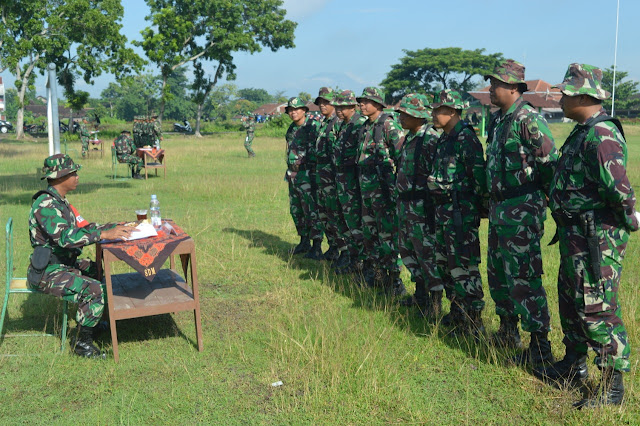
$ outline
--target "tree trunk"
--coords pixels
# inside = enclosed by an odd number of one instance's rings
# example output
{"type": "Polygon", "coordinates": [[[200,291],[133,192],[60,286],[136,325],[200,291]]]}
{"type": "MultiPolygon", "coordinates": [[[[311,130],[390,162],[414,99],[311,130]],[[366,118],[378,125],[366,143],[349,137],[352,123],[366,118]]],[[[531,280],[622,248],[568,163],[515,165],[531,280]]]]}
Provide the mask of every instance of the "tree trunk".
{"type": "Polygon", "coordinates": [[[70,109],[70,115],[68,123],[69,127],[69,130],[70,134],[74,134],[75,132],[75,130],[73,124],[74,113],[73,109],[70,109]]]}
{"type": "Polygon", "coordinates": [[[203,104],[198,104],[196,119],[195,132],[195,136],[201,138],[203,137],[200,132],[201,115],[202,113],[203,104]]]}
{"type": "Polygon", "coordinates": [[[164,111],[165,109],[165,89],[167,82],[167,80],[168,76],[163,75],[162,87],[161,92],[161,96],[160,109],[158,119],[159,123],[162,124],[164,111]]]}

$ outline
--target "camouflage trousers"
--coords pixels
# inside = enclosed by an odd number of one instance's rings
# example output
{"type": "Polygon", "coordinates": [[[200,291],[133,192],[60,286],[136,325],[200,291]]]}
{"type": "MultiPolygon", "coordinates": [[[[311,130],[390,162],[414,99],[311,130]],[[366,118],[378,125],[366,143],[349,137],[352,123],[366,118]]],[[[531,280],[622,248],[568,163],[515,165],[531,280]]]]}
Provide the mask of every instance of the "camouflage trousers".
{"type": "Polygon", "coordinates": [[[430,230],[427,221],[423,200],[403,201],[398,200],[397,206],[399,227],[397,244],[402,262],[410,272],[413,281],[417,283],[416,288],[416,293],[427,290],[434,291],[443,290],[443,285],[435,261],[435,229],[430,230]],[[420,284],[423,288],[417,289],[420,284]]]}
{"type": "Polygon", "coordinates": [[[522,329],[527,332],[550,331],[550,319],[546,293],[542,283],[543,269],[540,242],[543,232],[543,225],[494,225],[490,223],[489,228],[487,262],[487,275],[490,293],[496,305],[496,314],[500,316],[520,316],[522,329]]]}
{"type": "Polygon", "coordinates": [[[89,147],[89,138],[85,136],[81,136],[81,142],[82,148],[81,152],[83,157],[87,154],[89,147]]]}
{"type": "Polygon", "coordinates": [[[76,315],[76,320],[79,325],[93,327],[99,322],[103,314],[105,302],[102,284],[92,277],[98,276],[95,264],[87,259],[77,260],[74,268],[64,265],[48,265],[36,290],[49,294],[67,301],[77,303],[78,307],[76,315]]]}
{"type": "Polygon", "coordinates": [[[464,215],[462,224],[461,235],[459,235],[451,218],[442,219],[436,216],[435,249],[435,258],[438,274],[442,280],[447,298],[453,302],[454,300],[465,309],[482,310],[484,306],[482,282],[479,269],[480,259],[480,248],[478,232],[478,219],[472,215],[464,215]]]}
{"type": "Polygon", "coordinates": [[[139,173],[144,164],[144,160],[136,155],[126,154],[119,154],[118,157],[118,163],[124,163],[131,164],[136,174],[140,174],[139,173]]]}
{"type": "Polygon", "coordinates": [[[326,235],[329,245],[337,248],[341,251],[347,248],[344,236],[347,231],[346,227],[342,221],[340,213],[341,208],[339,203],[335,178],[335,174],[330,166],[324,166],[318,165],[316,171],[318,190],[318,216],[326,235]]]}
{"type": "Polygon", "coordinates": [[[244,144],[244,147],[250,157],[255,155],[255,154],[252,148],[252,144],[254,137],[254,133],[252,132],[247,132],[244,144]]]}
{"type": "Polygon", "coordinates": [[[399,272],[401,263],[398,250],[396,244],[398,227],[395,201],[391,196],[391,189],[394,185],[394,181],[382,182],[377,174],[370,174],[360,173],[359,179],[361,192],[364,256],[374,264],[387,271],[399,272]]]}
{"type": "Polygon", "coordinates": [[[341,209],[340,210],[341,219],[346,229],[345,238],[351,258],[356,259],[364,260],[363,251],[362,212],[362,203],[358,178],[354,167],[353,171],[337,172],[336,177],[337,194],[341,209]]]}
{"type": "Polygon", "coordinates": [[[563,342],[565,346],[579,353],[586,353],[590,346],[596,353],[595,363],[600,367],[612,367],[617,370],[630,371],[630,347],[626,330],[621,317],[621,308],[618,298],[618,292],[622,270],[622,263],[629,238],[629,234],[625,229],[603,224],[597,226],[601,253],[600,270],[602,278],[597,282],[592,273],[587,242],[581,229],[577,226],[559,227],[560,266],[558,276],[559,312],[564,337],[563,342]]]}
{"type": "Polygon", "coordinates": [[[316,199],[316,192],[315,181],[312,186],[311,180],[314,175],[311,175],[309,170],[302,170],[297,172],[287,172],[287,180],[289,184],[289,190],[290,212],[297,230],[298,235],[315,240],[322,240],[323,236],[322,228],[318,218],[316,199]]]}

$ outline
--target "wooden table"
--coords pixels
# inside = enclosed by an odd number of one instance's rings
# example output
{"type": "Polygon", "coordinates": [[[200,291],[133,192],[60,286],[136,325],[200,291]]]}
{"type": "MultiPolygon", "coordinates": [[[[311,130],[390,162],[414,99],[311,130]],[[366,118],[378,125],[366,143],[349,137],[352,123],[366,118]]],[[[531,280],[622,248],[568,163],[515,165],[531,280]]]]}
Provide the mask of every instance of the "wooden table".
{"type": "Polygon", "coordinates": [[[149,148],[137,148],[136,153],[139,157],[144,159],[145,179],[148,179],[148,169],[155,169],[155,173],[157,177],[157,169],[164,168],[164,176],[166,179],[166,167],[165,152],[163,149],[157,150],[149,148]],[[154,161],[147,161],[152,160],[154,161]]]}
{"type": "MultiPolygon", "coordinates": [[[[104,276],[106,287],[106,296],[114,357],[115,361],[119,361],[118,343],[116,327],[116,321],[126,319],[185,311],[193,311],[195,324],[198,350],[202,351],[203,347],[196,261],[194,240],[187,236],[174,247],[169,256],[170,268],[159,270],[152,281],[148,281],[140,272],[112,275],[111,270],[112,263],[122,261],[111,251],[125,244],[120,242],[104,243],[98,243],[96,249],[96,258],[100,280],[104,276]],[[184,278],[176,271],[175,256],[180,256],[184,278]],[[190,276],[191,287],[187,282],[190,276]]],[[[137,244],[148,244],[154,237],[138,240],[137,244]]]]}

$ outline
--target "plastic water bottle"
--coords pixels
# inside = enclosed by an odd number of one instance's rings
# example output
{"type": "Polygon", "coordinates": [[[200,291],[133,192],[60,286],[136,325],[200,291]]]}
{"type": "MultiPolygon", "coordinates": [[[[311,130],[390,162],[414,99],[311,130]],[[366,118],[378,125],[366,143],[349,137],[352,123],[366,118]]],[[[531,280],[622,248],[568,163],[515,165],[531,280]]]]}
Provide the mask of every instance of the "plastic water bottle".
{"type": "Polygon", "coordinates": [[[151,195],[150,208],[150,216],[151,225],[156,228],[160,228],[161,224],[160,203],[155,194],[151,195]]]}

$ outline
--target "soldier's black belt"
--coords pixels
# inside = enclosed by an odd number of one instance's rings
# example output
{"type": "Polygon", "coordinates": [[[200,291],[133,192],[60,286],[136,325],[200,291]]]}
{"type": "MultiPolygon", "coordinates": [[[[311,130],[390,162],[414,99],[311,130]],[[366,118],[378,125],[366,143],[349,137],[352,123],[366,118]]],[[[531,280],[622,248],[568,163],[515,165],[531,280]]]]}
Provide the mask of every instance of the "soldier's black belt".
{"type": "Polygon", "coordinates": [[[401,201],[411,201],[424,200],[428,197],[432,197],[431,196],[428,192],[429,191],[422,190],[418,190],[420,191],[413,191],[402,193],[398,195],[398,199],[401,201]]]}
{"type": "Polygon", "coordinates": [[[513,198],[519,197],[525,195],[534,193],[541,189],[538,182],[531,182],[524,184],[517,187],[513,187],[503,191],[499,191],[491,192],[490,196],[493,201],[504,201],[513,198]]]}
{"type": "MultiPolygon", "coordinates": [[[[453,203],[453,198],[452,193],[436,194],[430,193],[430,195],[433,200],[434,204],[439,205],[453,203]]],[[[458,191],[458,200],[469,200],[476,195],[470,191],[458,191]]]]}
{"type": "Polygon", "coordinates": [[[314,170],[312,169],[316,168],[306,164],[295,165],[297,164],[290,164],[292,165],[288,165],[288,169],[291,171],[295,172],[309,170],[314,170]]]}
{"type": "MultiPolygon", "coordinates": [[[[554,220],[558,226],[568,227],[571,226],[582,226],[583,224],[581,217],[587,211],[571,212],[556,210],[551,213],[554,220]]],[[[598,222],[602,222],[603,219],[608,218],[607,219],[611,217],[611,214],[608,214],[605,209],[597,209],[593,210],[594,217],[598,222]]]]}
{"type": "Polygon", "coordinates": [[[68,266],[75,266],[76,261],[78,257],[73,257],[67,258],[56,256],[56,255],[52,253],[50,257],[49,264],[62,264],[68,266]]]}
{"type": "Polygon", "coordinates": [[[337,171],[342,173],[347,172],[356,172],[357,170],[357,165],[353,164],[351,165],[345,165],[339,166],[337,167],[337,171]]]}

